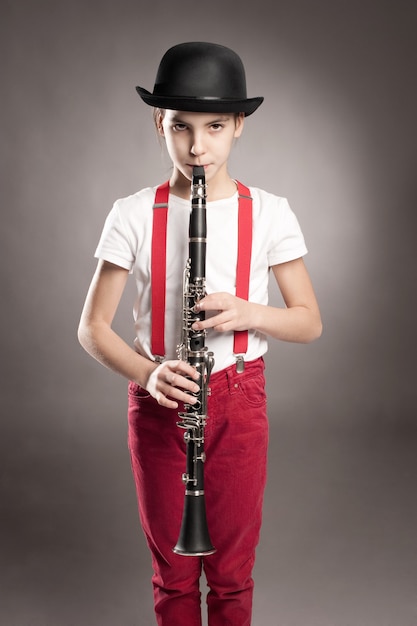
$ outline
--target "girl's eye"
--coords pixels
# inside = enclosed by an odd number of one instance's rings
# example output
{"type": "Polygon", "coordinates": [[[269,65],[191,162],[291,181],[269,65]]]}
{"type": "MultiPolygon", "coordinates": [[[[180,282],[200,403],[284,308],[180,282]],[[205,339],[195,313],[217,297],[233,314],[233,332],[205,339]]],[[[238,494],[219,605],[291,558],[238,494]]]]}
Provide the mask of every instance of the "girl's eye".
{"type": "Polygon", "coordinates": [[[211,128],[213,129],[211,130],[217,131],[221,130],[223,127],[223,125],[219,123],[214,123],[216,124],[212,124],[211,128]]]}
{"type": "Polygon", "coordinates": [[[173,126],[174,131],[182,131],[186,129],[186,125],[185,124],[177,123],[173,126]]]}

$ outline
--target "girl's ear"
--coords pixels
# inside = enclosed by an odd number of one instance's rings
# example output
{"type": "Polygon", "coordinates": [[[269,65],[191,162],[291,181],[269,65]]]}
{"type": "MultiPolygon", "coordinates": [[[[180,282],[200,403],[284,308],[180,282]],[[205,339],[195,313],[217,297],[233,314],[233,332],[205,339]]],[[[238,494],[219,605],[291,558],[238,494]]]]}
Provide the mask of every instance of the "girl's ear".
{"type": "Polygon", "coordinates": [[[160,136],[164,137],[163,120],[164,116],[161,110],[159,108],[155,113],[155,124],[157,131],[160,136]]]}
{"type": "Polygon", "coordinates": [[[235,123],[235,130],[234,137],[237,138],[241,135],[243,130],[245,117],[244,113],[240,113],[236,116],[235,123]]]}

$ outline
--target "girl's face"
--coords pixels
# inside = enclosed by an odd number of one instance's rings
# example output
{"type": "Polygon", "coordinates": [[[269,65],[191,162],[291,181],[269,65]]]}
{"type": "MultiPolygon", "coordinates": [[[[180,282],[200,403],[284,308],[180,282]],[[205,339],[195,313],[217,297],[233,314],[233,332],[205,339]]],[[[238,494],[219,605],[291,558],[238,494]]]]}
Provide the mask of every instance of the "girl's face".
{"type": "Polygon", "coordinates": [[[173,180],[179,184],[186,183],[188,189],[192,174],[193,166],[203,166],[204,168],[207,182],[219,184],[229,179],[227,168],[227,162],[234,140],[241,135],[244,123],[244,114],[235,115],[234,113],[226,114],[187,112],[171,110],[166,110],[157,114],[156,122],[158,131],[165,139],[168,153],[174,165],[173,180]]]}

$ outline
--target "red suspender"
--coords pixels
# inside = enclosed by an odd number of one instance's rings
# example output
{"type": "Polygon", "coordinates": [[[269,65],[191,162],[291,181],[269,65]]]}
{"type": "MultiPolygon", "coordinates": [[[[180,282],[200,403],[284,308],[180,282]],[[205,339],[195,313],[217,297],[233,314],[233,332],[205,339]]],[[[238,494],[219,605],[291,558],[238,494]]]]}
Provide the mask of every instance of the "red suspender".
{"type": "MultiPolygon", "coordinates": [[[[238,245],[236,275],[236,296],[248,300],[249,294],[249,287],[252,241],[252,200],[249,189],[237,181],[239,198],[238,223],[238,245]]],[[[246,353],[248,345],[248,331],[234,331],[234,353],[237,359],[237,365],[238,371],[243,369],[243,354],[246,353]]]]}
{"type": "MultiPolygon", "coordinates": [[[[165,326],[166,265],[166,241],[169,187],[169,180],[157,188],[154,201],[151,264],[151,292],[152,314],[151,349],[156,360],[161,361],[165,354],[164,332],[165,326]]],[[[236,274],[236,296],[247,300],[249,296],[249,285],[252,243],[252,201],[249,188],[237,181],[239,199],[238,218],[238,244],[236,274]]],[[[243,354],[247,352],[248,340],[248,331],[234,331],[234,352],[236,356],[238,371],[243,371],[243,354]]]]}
{"type": "Polygon", "coordinates": [[[166,242],[167,220],[169,189],[169,180],[157,188],[155,198],[153,209],[153,225],[151,259],[151,321],[152,325],[151,340],[151,350],[156,360],[161,361],[165,354],[165,344],[164,340],[165,318],[166,282],[166,242]]]}

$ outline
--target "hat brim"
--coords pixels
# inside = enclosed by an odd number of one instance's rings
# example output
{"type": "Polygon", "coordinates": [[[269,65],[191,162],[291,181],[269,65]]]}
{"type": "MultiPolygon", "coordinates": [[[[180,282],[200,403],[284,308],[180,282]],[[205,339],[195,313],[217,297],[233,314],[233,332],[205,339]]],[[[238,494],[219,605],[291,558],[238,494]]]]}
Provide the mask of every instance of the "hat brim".
{"type": "Polygon", "coordinates": [[[264,97],[258,97],[247,99],[232,99],[210,98],[194,98],[178,96],[163,96],[155,95],[137,85],[136,90],[145,103],[151,106],[166,109],[199,112],[234,113],[243,113],[247,116],[252,114],[263,103],[264,97]]]}

